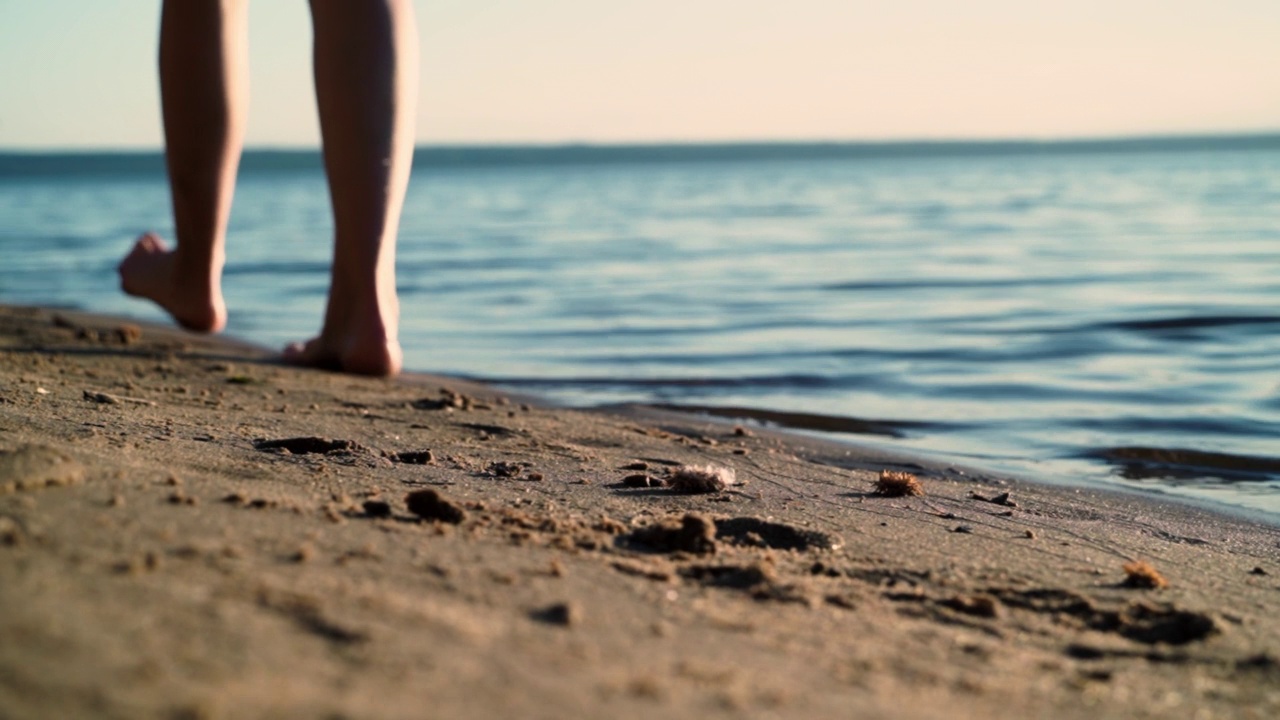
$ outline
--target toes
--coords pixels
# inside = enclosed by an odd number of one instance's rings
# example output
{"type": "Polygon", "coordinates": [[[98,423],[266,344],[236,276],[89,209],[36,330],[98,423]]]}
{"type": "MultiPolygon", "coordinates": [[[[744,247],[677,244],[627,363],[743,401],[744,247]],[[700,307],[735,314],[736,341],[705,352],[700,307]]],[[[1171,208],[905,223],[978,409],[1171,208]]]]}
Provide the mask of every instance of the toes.
{"type": "Polygon", "coordinates": [[[169,251],[167,245],[157,236],[153,233],[147,233],[137,239],[134,245],[118,266],[118,270],[122,273],[129,272],[139,267],[140,263],[145,265],[144,261],[155,257],[162,256],[169,251]]]}
{"type": "Polygon", "coordinates": [[[285,363],[290,365],[328,369],[341,369],[337,357],[323,348],[318,338],[304,343],[291,343],[283,349],[282,358],[285,363]]]}
{"type": "Polygon", "coordinates": [[[135,244],[135,250],[139,250],[148,253],[161,253],[167,251],[168,247],[158,235],[152,232],[147,232],[138,238],[135,244]]]}
{"type": "Polygon", "coordinates": [[[332,351],[317,338],[305,343],[291,343],[282,350],[282,362],[291,365],[309,367],[369,376],[386,377],[397,375],[401,371],[402,355],[398,343],[391,343],[378,346],[359,346],[359,350],[340,353],[332,351]]]}
{"type": "Polygon", "coordinates": [[[316,341],[312,341],[307,343],[296,342],[287,344],[282,351],[282,358],[287,364],[296,365],[305,365],[309,364],[307,361],[309,354],[308,349],[316,341]]]}

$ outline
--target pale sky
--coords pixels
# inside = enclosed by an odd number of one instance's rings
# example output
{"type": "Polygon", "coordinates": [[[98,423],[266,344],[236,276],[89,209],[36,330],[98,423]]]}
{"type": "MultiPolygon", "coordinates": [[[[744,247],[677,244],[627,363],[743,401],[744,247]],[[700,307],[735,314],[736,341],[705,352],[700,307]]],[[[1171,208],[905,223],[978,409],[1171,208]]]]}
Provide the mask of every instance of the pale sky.
{"type": "MultiPolygon", "coordinates": [[[[1280,0],[874,0],[418,0],[422,50],[421,99],[416,131],[419,143],[510,143],[1017,138],[1057,138],[1157,134],[1280,131],[1280,0]]],[[[155,61],[159,0],[0,0],[0,148],[155,148],[161,141],[155,61]]],[[[254,0],[251,11],[251,100],[248,141],[251,146],[315,146],[318,138],[310,76],[310,24],[304,0],[254,0]]]]}

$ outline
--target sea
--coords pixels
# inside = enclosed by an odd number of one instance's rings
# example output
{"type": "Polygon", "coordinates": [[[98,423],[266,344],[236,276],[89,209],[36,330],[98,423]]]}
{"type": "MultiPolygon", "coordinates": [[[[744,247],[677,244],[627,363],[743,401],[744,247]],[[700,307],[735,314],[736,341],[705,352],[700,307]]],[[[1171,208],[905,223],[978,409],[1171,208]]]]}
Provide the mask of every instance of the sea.
{"type": "MultiPolygon", "coordinates": [[[[912,454],[993,473],[1076,487],[1104,487],[1172,497],[1280,523],[1280,135],[1043,141],[419,147],[401,226],[397,264],[407,368],[481,380],[569,406],[656,405],[912,454]]],[[[137,235],[149,228],[173,236],[163,159],[158,152],[0,153],[0,303],[78,308],[164,321],[155,308],[120,293],[114,267],[137,235]]],[[[224,288],[230,306],[229,335],[274,347],[315,334],[324,307],[331,249],[331,221],[320,157],[315,150],[255,150],[243,157],[229,235],[224,288]]]]}

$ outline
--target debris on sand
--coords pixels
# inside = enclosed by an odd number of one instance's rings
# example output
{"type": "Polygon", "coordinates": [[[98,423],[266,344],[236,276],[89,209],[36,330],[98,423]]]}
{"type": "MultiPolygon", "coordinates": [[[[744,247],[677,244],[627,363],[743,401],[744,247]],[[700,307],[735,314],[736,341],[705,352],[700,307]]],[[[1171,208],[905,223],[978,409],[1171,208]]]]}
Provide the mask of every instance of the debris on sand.
{"type": "Polygon", "coordinates": [[[405,500],[409,510],[422,519],[457,524],[461,523],[466,519],[467,515],[464,509],[450,500],[444,498],[435,489],[423,489],[407,493],[405,500]]]}
{"type": "Polygon", "coordinates": [[[309,436],[279,439],[261,439],[253,441],[255,449],[262,451],[275,451],[293,455],[316,454],[367,452],[367,448],[354,441],[348,440],[309,436]]]}
{"type": "Polygon", "coordinates": [[[485,469],[485,473],[491,477],[500,478],[518,478],[531,464],[526,462],[496,461],[488,464],[485,469]]]}
{"type": "Polygon", "coordinates": [[[921,496],[925,494],[922,486],[917,477],[913,474],[899,471],[881,470],[874,488],[874,494],[887,497],[921,496]]]}
{"type": "Polygon", "coordinates": [[[1168,587],[1169,583],[1152,565],[1143,561],[1134,561],[1124,565],[1122,569],[1126,573],[1126,578],[1122,585],[1126,587],[1145,589],[1160,589],[1168,587]]]}
{"type": "Polygon", "coordinates": [[[393,461],[403,464],[427,465],[435,463],[435,457],[432,451],[428,449],[419,451],[406,451],[392,454],[390,457],[393,461]]]}
{"type": "Polygon", "coordinates": [[[131,324],[122,324],[112,329],[111,334],[119,343],[126,345],[130,345],[139,342],[142,337],[142,330],[139,326],[131,324]]]}
{"type": "Polygon", "coordinates": [[[388,518],[392,516],[392,508],[390,504],[385,501],[379,500],[370,500],[363,502],[362,506],[367,516],[373,518],[388,518]]]}
{"type": "Polygon", "coordinates": [[[977,595],[958,595],[940,602],[944,606],[961,613],[978,617],[993,618],[1000,618],[1001,606],[998,600],[991,596],[983,594],[977,595]]]}
{"type": "Polygon", "coordinates": [[[668,485],[674,492],[691,494],[720,492],[731,486],[737,484],[736,474],[733,469],[709,464],[704,466],[690,465],[681,465],[673,470],[668,480],[668,485]]]}
{"type": "Polygon", "coordinates": [[[447,411],[460,410],[471,410],[476,403],[472,398],[448,388],[441,387],[439,392],[440,398],[423,398],[412,402],[411,406],[417,409],[426,410],[443,410],[447,411]]]}
{"type": "Polygon", "coordinates": [[[83,390],[83,399],[102,404],[110,404],[115,405],[127,403],[137,405],[151,406],[153,407],[157,405],[154,401],[138,398],[119,396],[108,393],[88,390],[83,390]]]}
{"type": "Polygon", "coordinates": [[[968,496],[972,499],[990,503],[1007,507],[1015,508],[1019,507],[1018,503],[1012,499],[1010,492],[1004,492],[992,497],[987,497],[976,492],[970,492],[968,496]]]}

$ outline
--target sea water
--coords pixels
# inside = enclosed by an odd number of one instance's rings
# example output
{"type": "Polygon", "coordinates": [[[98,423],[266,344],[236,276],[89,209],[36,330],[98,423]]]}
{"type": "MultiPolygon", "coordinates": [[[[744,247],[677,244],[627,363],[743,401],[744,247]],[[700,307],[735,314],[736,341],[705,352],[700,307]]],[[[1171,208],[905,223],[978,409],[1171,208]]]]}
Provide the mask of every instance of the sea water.
{"type": "MultiPolygon", "coordinates": [[[[1065,484],[1125,486],[1280,516],[1280,137],[1228,141],[1193,139],[1142,143],[707,146],[423,149],[419,152],[401,226],[398,263],[407,367],[482,379],[575,406],[633,402],[683,406],[938,457],[959,464],[1065,484]]],[[[68,306],[162,320],[155,309],[119,293],[114,266],[143,229],[171,235],[170,203],[158,154],[0,155],[0,303],[68,306]]],[[[231,335],[273,346],[314,335],[325,303],[332,232],[326,187],[316,154],[258,152],[244,158],[231,222],[225,282],[231,335]]]]}

